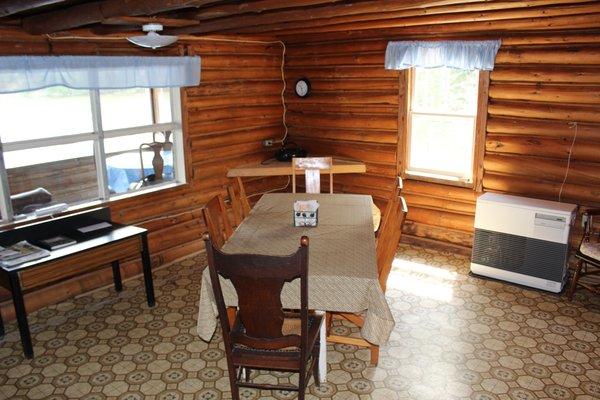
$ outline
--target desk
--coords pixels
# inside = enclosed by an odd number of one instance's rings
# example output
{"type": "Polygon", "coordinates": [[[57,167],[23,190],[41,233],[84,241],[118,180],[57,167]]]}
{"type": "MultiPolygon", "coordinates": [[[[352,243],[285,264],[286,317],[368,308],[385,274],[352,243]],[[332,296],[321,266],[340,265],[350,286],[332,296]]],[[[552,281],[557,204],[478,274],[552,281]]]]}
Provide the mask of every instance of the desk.
{"type": "MultiPolygon", "coordinates": [[[[282,162],[272,159],[259,164],[244,165],[233,168],[228,171],[227,177],[237,178],[248,177],[277,176],[284,176],[292,174],[292,169],[291,162],[282,162]]],[[[363,162],[352,160],[341,159],[333,158],[332,170],[333,174],[358,173],[366,173],[366,166],[363,162]]],[[[303,175],[305,171],[301,170],[296,173],[298,175],[303,175]]],[[[327,175],[330,171],[326,171],[327,175]]]]}
{"type": "MultiPolygon", "coordinates": [[[[155,303],[146,229],[133,226],[126,226],[111,222],[113,226],[93,234],[75,234],[76,228],[106,219],[108,212],[103,208],[15,229],[0,233],[0,241],[3,245],[25,239],[33,240],[62,233],[76,240],[78,243],[51,252],[50,256],[11,267],[0,267],[0,285],[11,291],[24,352],[27,358],[33,358],[33,350],[23,295],[28,292],[79,275],[100,269],[110,264],[112,268],[115,288],[118,292],[122,290],[119,260],[141,255],[148,306],[152,307],[155,303]]],[[[0,335],[4,334],[2,320],[0,316],[0,335]]]]}
{"type": "MultiPolygon", "coordinates": [[[[288,255],[297,250],[300,238],[304,235],[309,236],[309,309],[356,313],[365,312],[365,322],[361,330],[363,338],[376,345],[386,344],[394,325],[394,320],[379,283],[377,269],[371,210],[372,198],[367,195],[339,194],[303,194],[279,193],[263,195],[249,214],[222,248],[225,253],[247,253],[273,255],[288,255]],[[292,209],[293,200],[315,199],[319,201],[319,218],[318,227],[293,227],[292,209]]],[[[200,337],[206,341],[210,340],[216,328],[216,310],[207,267],[203,274],[200,297],[197,330],[200,337]]],[[[285,284],[281,296],[283,308],[298,309],[300,300],[299,280],[285,284]]],[[[227,280],[222,280],[222,288],[226,306],[237,306],[237,297],[233,285],[227,280]]]]}

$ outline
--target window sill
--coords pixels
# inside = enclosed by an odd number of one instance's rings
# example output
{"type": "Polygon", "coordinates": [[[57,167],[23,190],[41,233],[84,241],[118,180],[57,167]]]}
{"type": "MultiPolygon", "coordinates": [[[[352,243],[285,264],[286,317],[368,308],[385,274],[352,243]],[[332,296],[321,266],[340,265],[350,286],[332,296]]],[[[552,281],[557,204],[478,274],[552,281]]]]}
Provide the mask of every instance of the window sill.
{"type": "Polygon", "coordinates": [[[455,177],[448,176],[436,174],[432,174],[410,171],[406,171],[405,175],[406,179],[412,180],[416,180],[439,184],[467,188],[473,188],[473,181],[465,181],[455,177]]]}
{"type": "Polygon", "coordinates": [[[173,182],[171,183],[166,183],[141,189],[137,191],[118,195],[114,195],[108,200],[93,200],[83,203],[71,205],[64,211],[50,215],[36,216],[32,213],[25,216],[27,217],[16,220],[1,222],[0,225],[0,231],[4,231],[22,226],[45,221],[57,217],[65,216],[73,214],[97,207],[110,206],[115,203],[124,200],[160,191],[164,191],[187,186],[188,183],[173,182]]]}

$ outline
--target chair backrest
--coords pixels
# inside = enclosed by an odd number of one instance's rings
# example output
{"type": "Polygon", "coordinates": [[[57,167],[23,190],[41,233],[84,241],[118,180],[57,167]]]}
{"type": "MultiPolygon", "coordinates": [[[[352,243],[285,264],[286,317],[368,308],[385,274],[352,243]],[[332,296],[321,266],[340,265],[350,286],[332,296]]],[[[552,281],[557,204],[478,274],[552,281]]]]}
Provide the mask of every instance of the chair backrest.
{"type": "Polygon", "coordinates": [[[241,181],[241,178],[238,177],[233,180],[231,184],[227,186],[228,193],[234,218],[234,222],[237,227],[242,221],[245,218],[249,215],[251,208],[247,198],[245,190],[241,181]]]}
{"type": "Polygon", "coordinates": [[[220,249],[226,241],[234,232],[227,215],[227,211],[222,195],[216,195],[207,202],[203,209],[203,213],[206,225],[212,238],[214,244],[220,249]]]}
{"type": "Polygon", "coordinates": [[[298,346],[302,352],[306,351],[308,334],[308,238],[304,235],[300,241],[300,247],[296,252],[288,256],[273,256],[249,254],[226,254],[215,248],[208,233],[204,237],[213,291],[217,306],[225,344],[228,351],[237,343],[250,348],[262,350],[272,350],[298,346]],[[301,334],[283,335],[282,330],[285,316],[281,301],[281,293],[284,283],[300,278],[300,294],[301,334]],[[238,298],[238,309],[232,331],[229,323],[221,285],[220,277],[230,280],[234,287],[238,298]]]}
{"type": "Polygon", "coordinates": [[[305,157],[301,158],[292,158],[292,185],[293,193],[296,193],[296,173],[303,170],[305,174],[305,179],[306,193],[320,193],[320,176],[321,170],[325,170],[329,172],[329,179],[330,193],[333,193],[333,175],[332,166],[333,164],[332,157],[305,157]]]}
{"type": "Polygon", "coordinates": [[[399,241],[402,233],[402,228],[408,209],[405,200],[400,194],[400,188],[397,188],[388,202],[384,216],[379,229],[376,248],[377,256],[378,275],[381,287],[385,292],[388,277],[390,272],[399,241]]]}

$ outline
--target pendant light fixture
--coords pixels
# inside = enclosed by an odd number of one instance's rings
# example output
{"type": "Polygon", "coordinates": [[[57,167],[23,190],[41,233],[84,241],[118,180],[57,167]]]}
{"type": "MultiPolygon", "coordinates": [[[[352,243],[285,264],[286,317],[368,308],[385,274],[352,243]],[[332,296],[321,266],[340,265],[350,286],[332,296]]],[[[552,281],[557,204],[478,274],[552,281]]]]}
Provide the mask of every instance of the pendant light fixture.
{"type": "Polygon", "coordinates": [[[178,36],[161,35],[157,32],[163,31],[163,25],[158,23],[151,23],[143,25],[143,31],[148,33],[144,35],[130,37],[126,37],[128,41],[140,47],[156,49],[170,45],[174,43],[178,40],[178,36]]]}

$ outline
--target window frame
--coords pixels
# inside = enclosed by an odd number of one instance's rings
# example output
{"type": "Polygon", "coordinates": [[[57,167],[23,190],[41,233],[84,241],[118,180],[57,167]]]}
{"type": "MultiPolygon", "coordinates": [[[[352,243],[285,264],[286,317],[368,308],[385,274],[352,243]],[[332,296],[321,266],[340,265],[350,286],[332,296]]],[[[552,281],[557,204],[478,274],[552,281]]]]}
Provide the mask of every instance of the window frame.
{"type": "MultiPolygon", "coordinates": [[[[4,152],[9,151],[33,149],[56,145],[93,141],[93,157],[95,161],[98,193],[98,198],[84,203],[70,204],[66,213],[100,205],[123,199],[170,188],[186,184],[185,145],[182,116],[182,88],[169,88],[170,96],[171,122],[165,123],[155,123],[159,110],[155,110],[158,100],[154,89],[150,88],[149,104],[151,108],[152,119],[154,123],[147,125],[105,130],[102,126],[102,112],[100,102],[100,89],[88,89],[91,110],[93,131],[53,137],[33,139],[4,143],[0,140],[0,211],[2,216],[0,220],[0,226],[13,225],[21,221],[16,221],[13,213],[8,175],[4,160],[4,152]],[[136,191],[110,195],[108,184],[108,173],[106,165],[107,155],[104,148],[104,139],[121,137],[133,134],[155,132],[172,131],[174,180],[140,188],[136,191]]],[[[43,217],[28,216],[24,221],[29,222],[47,218],[43,217]]]]}
{"type": "MultiPolygon", "coordinates": [[[[400,73],[400,106],[405,115],[403,123],[399,123],[399,130],[398,169],[400,176],[405,179],[417,180],[447,185],[471,188],[477,192],[482,192],[483,166],[483,159],[485,148],[485,132],[487,120],[487,107],[489,95],[489,85],[490,75],[489,71],[479,71],[478,76],[477,110],[475,116],[447,115],[453,117],[466,117],[474,119],[473,142],[473,148],[472,177],[470,181],[461,180],[458,176],[455,181],[450,174],[446,175],[435,174],[437,171],[411,171],[409,167],[412,121],[412,100],[415,88],[415,76],[414,67],[400,73]]],[[[443,115],[438,113],[427,113],[418,111],[413,114],[422,115],[443,115]]]]}

